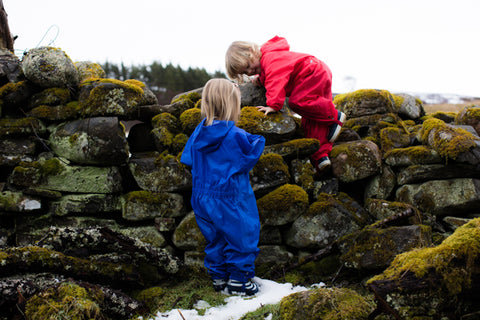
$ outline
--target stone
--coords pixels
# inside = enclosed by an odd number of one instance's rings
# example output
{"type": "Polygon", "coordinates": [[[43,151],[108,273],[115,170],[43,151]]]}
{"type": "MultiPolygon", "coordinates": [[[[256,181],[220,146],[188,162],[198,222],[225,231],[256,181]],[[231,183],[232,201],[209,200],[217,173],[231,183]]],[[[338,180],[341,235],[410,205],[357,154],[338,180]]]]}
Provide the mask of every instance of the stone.
{"type": "Polygon", "coordinates": [[[77,86],[79,82],[79,78],[77,70],[74,65],[73,61],[59,48],[47,47],[39,47],[29,50],[24,56],[22,62],[23,71],[27,79],[37,85],[43,88],[58,87],[73,87],[77,86]]]}
{"type": "Polygon", "coordinates": [[[294,221],[306,211],[309,202],[308,195],[302,188],[296,185],[286,184],[257,200],[257,204],[261,223],[264,225],[275,226],[279,226],[287,224],[294,221]]]}
{"type": "Polygon", "coordinates": [[[431,245],[431,231],[430,227],[418,225],[408,225],[410,226],[390,227],[383,229],[366,229],[354,232],[343,237],[338,241],[338,245],[342,253],[339,259],[348,267],[358,269],[371,269],[373,270],[388,267],[396,255],[416,248],[425,247],[431,245]]]}
{"type": "Polygon", "coordinates": [[[173,232],[172,240],[175,246],[180,249],[186,251],[196,250],[201,252],[207,243],[196,222],[194,213],[192,211],[185,216],[178,225],[174,233],[173,232]]]}
{"type": "Polygon", "coordinates": [[[347,142],[333,147],[330,156],[332,164],[332,169],[333,175],[343,182],[352,182],[366,178],[379,173],[381,169],[382,159],[378,146],[373,142],[365,140],[361,140],[357,141],[347,142]]]}
{"type": "Polygon", "coordinates": [[[185,191],[191,188],[191,173],[186,167],[173,157],[164,159],[160,157],[156,158],[148,156],[144,157],[136,158],[131,158],[129,162],[129,167],[132,174],[139,187],[143,190],[154,192],[176,192],[185,191]]]}
{"type": "Polygon", "coordinates": [[[57,156],[65,158],[77,164],[94,165],[109,165],[113,166],[117,165],[126,164],[129,155],[127,142],[123,128],[116,117],[95,117],[63,123],[53,128],[49,138],[50,145],[57,156]]]}
{"type": "Polygon", "coordinates": [[[336,95],[333,101],[338,110],[343,112],[347,115],[347,119],[364,116],[394,112],[393,95],[386,90],[363,89],[348,93],[336,95]]]}
{"type": "Polygon", "coordinates": [[[290,246],[297,248],[320,249],[325,248],[342,236],[353,232],[362,228],[369,220],[368,213],[352,200],[347,197],[334,196],[326,194],[322,194],[317,201],[310,205],[307,212],[297,218],[285,234],[285,242],[290,246]]]}
{"type": "Polygon", "coordinates": [[[452,212],[459,214],[472,211],[477,211],[480,206],[480,179],[460,178],[458,179],[438,180],[434,180],[419,184],[410,184],[404,185],[397,189],[396,194],[396,200],[410,204],[416,207],[420,210],[438,216],[443,216],[448,215],[452,212]]]}
{"type": "Polygon", "coordinates": [[[423,107],[423,102],[418,98],[414,96],[404,93],[394,94],[395,105],[398,111],[399,115],[403,116],[409,119],[418,119],[425,115],[425,111],[423,107]]]}
{"type": "Polygon", "coordinates": [[[185,215],[185,207],[183,202],[183,198],[180,194],[168,193],[156,193],[148,191],[132,191],[122,197],[122,217],[128,221],[140,221],[151,220],[158,217],[177,217],[185,215]]]}

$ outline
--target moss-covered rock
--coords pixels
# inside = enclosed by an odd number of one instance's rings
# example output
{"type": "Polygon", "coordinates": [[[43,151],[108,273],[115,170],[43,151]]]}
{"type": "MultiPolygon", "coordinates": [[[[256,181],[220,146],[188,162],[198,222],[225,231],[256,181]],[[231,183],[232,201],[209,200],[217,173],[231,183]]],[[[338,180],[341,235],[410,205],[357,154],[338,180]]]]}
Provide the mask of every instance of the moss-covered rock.
{"type": "Polygon", "coordinates": [[[33,95],[30,99],[29,110],[42,105],[53,106],[66,104],[71,101],[71,94],[69,88],[48,88],[38,93],[33,95]]]}
{"type": "Polygon", "coordinates": [[[191,186],[191,174],[187,168],[179,162],[177,158],[168,154],[163,154],[156,158],[147,156],[142,158],[130,159],[129,166],[135,180],[141,189],[153,192],[176,192],[188,190],[191,186]]]}
{"type": "Polygon", "coordinates": [[[169,193],[161,193],[146,191],[133,191],[123,196],[122,213],[122,217],[129,221],[137,221],[150,220],[159,217],[178,217],[185,214],[185,209],[183,201],[183,197],[179,194],[169,193]]]}
{"type": "Polygon", "coordinates": [[[394,105],[394,100],[392,94],[386,90],[363,89],[348,93],[336,95],[333,101],[337,108],[339,110],[343,112],[347,115],[347,118],[353,118],[376,114],[382,114],[396,111],[394,105]]]}
{"type": "Polygon", "coordinates": [[[292,294],[282,299],[280,303],[280,311],[281,319],[288,320],[304,319],[319,320],[327,320],[368,319],[369,314],[375,309],[373,302],[359,294],[353,290],[345,288],[318,288],[310,290],[292,294]]]}
{"type": "Polygon", "coordinates": [[[273,113],[266,116],[263,112],[259,111],[254,107],[243,107],[241,113],[240,118],[237,124],[237,126],[253,134],[262,134],[266,139],[266,144],[268,145],[283,142],[289,140],[294,136],[297,126],[293,117],[285,113],[279,112],[273,113]]]}
{"type": "Polygon", "coordinates": [[[280,155],[286,160],[301,159],[307,158],[317,151],[321,145],[317,139],[309,138],[301,138],[299,139],[295,139],[285,142],[265,147],[263,154],[267,154],[272,153],[280,155]]]}
{"type": "Polygon", "coordinates": [[[393,149],[389,151],[384,155],[385,163],[393,167],[400,166],[405,166],[425,164],[440,164],[445,162],[440,155],[433,149],[427,146],[421,145],[419,146],[413,146],[405,148],[401,148],[393,149]]]}
{"type": "Polygon", "coordinates": [[[390,227],[383,229],[371,229],[367,228],[347,235],[338,240],[338,244],[342,254],[339,259],[348,267],[359,269],[371,269],[373,270],[388,267],[397,254],[411,250],[414,248],[425,247],[431,245],[431,230],[429,226],[411,225],[410,226],[390,227]]]}
{"type": "Polygon", "coordinates": [[[456,159],[460,153],[464,153],[480,145],[480,139],[462,128],[455,128],[438,119],[429,119],[423,122],[423,126],[421,132],[419,133],[420,139],[423,143],[428,145],[436,151],[442,156],[446,158],[456,159]]]}
{"type": "Polygon", "coordinates": [[[131,82],[105,78],[92,78],[81,83],[80,88],[80,94],[78,100],[83,112],[84,117],[105,116],[123,116],[133,112],[132,110],[136,107],[142,104],[144,95],[144,90],[138,82],[131,82]]]}
{"type": "Polygon", "coordinates": [[[295,220],[285,235],[285,240],[288,245],[297,248],[320,249],[328,246],[342,236],[360,229],[369,221],[368,213],[364,210],[355,201],[344,194],[336,195],[321,194],[316,202],[310,205],[307,211],[295,220]]]}
{"type": "Polygon", "coordinates": [[[430,180],[442,180],[460,178],[473,178],[480,179],[480,167],[473,165],[458,163],[450,163],[446,165],[439,164],[421,165],[412,165],[401,169],[397,175],[397,181],[398,185],[411,184],[416,184],[426,182],[430,180]]]}
{"type": "Polygon", "coordinates": [[[461,179],[437,180],[433,180],[418,184],[412,184],[404,185],[397,189],[396,194],[396,201],[408,203],[416,207],[421,211],[428,212],[434,215],[441,216],[446,215],[453,211],[460,215],[463,212],[476,211],[480,205],[480,180],[468,178],[461,179]]]}
{"type": "Polygon", "coordinates": [[[364,199],[370,198],[385,199],[389,198],[393,192],[397,184],[396,174],[391,168],[391,167],[383,164],[380,173],[370,178],[365,188],[364,199]]]}
{"type": "Polygon", "coordinates": [[[46,128],[42,121],[32,117],[25,117],[27,118],[15,119],[10,119],[4,118],[0,119],[0,137],[11,136],[27,136],[35,134],[42,136],[46,133],[46,128]]]}
{"type": "Polygon", "coordinates": [[[280,155],[271,153],[269,154],[262,155],[250,174],[250,180],[253,190],[258,194],[264,194],[276,188],[289,182],[290,178],[289,168],[288,166],[280,155]]]}
{"type": "Polygon", "coordinates": [[[181,124],[182,132],[187,135],[190,135],[201,121],[202,120],[201,111],[199,108],[193,108],[185,111],[181,114],[179,119],[181,124]]]}
{"type": "Polygon", "coordinates": [[[42,204],[40,198],[30,197],[25,195],[19,192],[3,191],[5,192],[0,192],[0,211],[21,212],[26,212],[34,210],[42,209],[42,204]]]}
{"type": "Polygon", "coordinates": [[[37,118],[41,120],[50,122],[63,121],[75,119],[79,117],[81,113],[81,109],[77,101],[72,101],[64,105],[55,106],[41,105],[36,107],[29,111],[27,115],[31,117],[37,118]]]}
{"type": "Polygon", "coordinates": [[[183,250],[194,250],[200,251],[204,248],[207,243],[196,222],[195,215],[193,211],[185,216],[179,224],[174,233],[172,239],[175,246],[183,250]]]}
{"type": "Polygon", "coordinates": [[[459,125],[469,125],[473,127],[476,131],[479,136],[480,134],[480,106],[472,104],[473,105],[468,105],[464,107],[464,109],[460,111],[457,115],[455,119],[455,123],[459,125]]]}
{"type": "Polygon", "coordinates": [[[439,245],[435,247],[425,248],[414,250],[397,255],[390,266],[382,273],[368,280],[367,285],[403,319],[416,319],[420,317],[424,319],[459,318],[465,314],[478,310],[478,301],[473,297],[478,297],[479,279],[479,271],[477,267],[480,259],[480,219],[476,218],[459,228],[439,245]]]}
{"type": "Polygon", "coordinates": [[[417,97],[408,94],[400,93],[393,95],[395,108],[399,111],[397,112],[404,117],[411,119],[418,119],[425,115],[425,111],[423,107],[423,102],[417,97]]]}
{"type": "Polygon", "coordinates": [[[306,211],[309,203],[308,195],[300,186],[289,184],[285,184],[256,201],[258,208],[261,223],[265,225],[280,226],[292,222],[306,211]]]}
{"type": "Polygon", "coordinates": [[[31,273],[40,270],[44,272],[58,273],[75,278],[99,283],[108,284],[114,287],[125,286],[137,287],[141,285],[142,281],[140,276],[132,265],[123,264],[116,264],[104,262],[95,262],[62,254],[62,253],[41,247],[29,246],[31,247],[13,248],[9,248],[4,250],[0,250],[0,269],[3,276],[6,276],[21,273],[31,273]]]}
{"type": "Polygon", "coordinates": [[[106,74],[104,70],[100,64],[88,61],[78,61],[74,63],[74,64],[77,69],[79,76],[79,82],[82,82],[88,79],[95,78],[105,78],[106,74]]]}
{"type": "Polygon", "coordinates": [[[89,290],[72,283],[64,282],[56,288],[52,287],[28,299],[25,309],[25,315],[30,319],[53,319],[59,316],[74,320],[91,319],[104,319],[104,316],[99,305],[103,302],[103,295],[101,291],[96,291],[92,288],[89,290]]]}
{"type": "Polygon", "coordinates": [[[77,193],[119,193],[122,189],[122,176],[118,167],[71,166],[59,158],[53,158],[49,159],[40,159],[31,163],[24,162],[20,163],[13,171],[9,178],[12,184],[19,187],[36,187],[40,189],[77,193]]]}
{"type": "Polygon", "coordinates": [[[52,129],[49,138],[50,145],[55,153],[59,156],[78,164],[103,165],[116,165],[125,164],[129,156],[128,151],[128,146],[124,130],[116,117],[94,117],[60,124],[52,129]]]}
{"type": "Polygon", "coordinates": [[[55,201],[50,201],[50,213],[60,216],[82,214],[100,214],[120,212],[121,208],[120,200],[118,196],[110,194],[68,194],[55,201]]]}
{"type": "Polygon", "coordinates": [[[180,126],[179,120],[175,116],[170,113],[166,112],[162,112],[162,113],[156,115],[152,118],[151,122],[153,127],[156,128],[165,128],[169,131],[176,134],[180,132],[181,124],[180,126]]]}
{"type": "Polygon", "coordinates": [[[23,56],[22,64],[23,72],[28,80],[43,88],[60,87],[75,87],[79,82],[78,72],[72,60],[60,48],[48,47],[39,47],[30,50],[23,56]]]}
{"type": "Polygon", "coordinates": [[[333,147],[330,156],[332,163],[332,172],[340,181],[347,182],[357,181],[379,173],[381,169],[382,159],[378,146],[373,142],[365,140],[361,140],[359,141],[348,142],[333,147]]]}

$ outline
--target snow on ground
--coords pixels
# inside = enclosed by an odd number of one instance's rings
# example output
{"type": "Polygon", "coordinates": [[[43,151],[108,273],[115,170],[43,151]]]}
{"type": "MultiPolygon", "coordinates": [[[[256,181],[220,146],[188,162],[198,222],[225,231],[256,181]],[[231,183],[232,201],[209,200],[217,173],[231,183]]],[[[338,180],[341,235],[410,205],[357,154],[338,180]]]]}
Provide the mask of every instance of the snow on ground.
{"type": "MultiPolygon", "coordinates": [[[[164,313],[159,312],[155,318],[149,320],[235,320],[239,319],[248,312],[254,311],[265,305],[279,303],[282,298],[290,294],[307,290],[308,288],[301,286],[294,286],[289,283],[281,284],[276,282],[255,277],[254,280],[260,287],[259,293],[252,297],[230,296],[225,297],[226,305],[208,308],[208,304],[202,300],[197,305],[197,309],[207,309],[204,316],[200,316],[196,309],[188,310],[178,309],[174,309],[168,312],[164,313]]],[[[325,284],[321,283],[312,286],[322,287],[325,284]]]]}

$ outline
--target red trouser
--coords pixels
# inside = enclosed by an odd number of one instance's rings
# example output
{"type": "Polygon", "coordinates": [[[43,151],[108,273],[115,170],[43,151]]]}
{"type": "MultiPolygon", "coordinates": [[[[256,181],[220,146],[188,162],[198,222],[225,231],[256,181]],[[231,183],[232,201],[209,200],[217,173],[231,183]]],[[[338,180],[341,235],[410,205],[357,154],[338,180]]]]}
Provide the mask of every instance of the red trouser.
{"type": "Polygon", "coordinates": [[[307,138],[315,138],[320,141],[320,149],[311,156],[312,160],[316,161],[323,157],[328,156],[333,144],[328,141],[329,126],[335,123],[343,125],[338,119],[338,113],[332,100],[331,83],[331,73],[327,66],[317,59],[312,59],[304,67],[301,73],[295,78],[292,91],[289,97],[289,105],[292,110],[302,116],[302,127],[307,138]]]}

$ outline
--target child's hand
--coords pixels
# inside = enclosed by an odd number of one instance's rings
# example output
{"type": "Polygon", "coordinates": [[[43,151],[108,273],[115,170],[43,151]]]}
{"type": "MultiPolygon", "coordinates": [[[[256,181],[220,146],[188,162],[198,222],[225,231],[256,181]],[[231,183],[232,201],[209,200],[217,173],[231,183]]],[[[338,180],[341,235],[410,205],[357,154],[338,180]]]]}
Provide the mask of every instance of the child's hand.
{"type": "Polygon", "coordinates": [[[256,86],[258,86],[256,87],[262,86],[262,85],[259,78],[261,78],[257,75],[253,76],[251,78],[252,83],[256,86]]]}
{"type": "Polygon", "coordinates": [[[266,112],[265,113],[266,116],[267,114],[273,112],[271,113],[275,113],[276,111],[276,110],[270,107],[266,106],[257,106],[256,109],[262,112],[266,112]]]}

